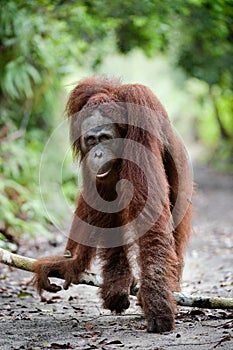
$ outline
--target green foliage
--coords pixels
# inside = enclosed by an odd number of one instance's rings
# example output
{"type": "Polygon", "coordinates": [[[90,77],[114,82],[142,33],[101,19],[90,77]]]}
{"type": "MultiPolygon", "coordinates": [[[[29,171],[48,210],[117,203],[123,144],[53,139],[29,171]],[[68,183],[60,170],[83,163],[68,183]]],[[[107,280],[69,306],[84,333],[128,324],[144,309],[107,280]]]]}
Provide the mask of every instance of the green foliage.
{"type": "Polygon", "coordinates": [[[211,144],[214,148],[214,154],[215,164],[217,159],[221,164],[224,157],[224,163],[229,163],[228,168],[233,166],[232,152],[233,146],[233,112],[232,108],[233,94],[233,47],[232,43],[233,31],[233,4],[232,0],[189,0],[177,9],[176,13],[172,14],[174,26],[174,31],[169,33],[170,38],[169,45],[171,52],[173,52],[173,61],[185,71],[188,77],[194,77],[208,84],[208,88],[204,97],[206,103],[210,106],[211,110],[206,113],[202,109],[199,127],[201,139],[207,144],[211,144]]]}
{"type": "Polygon", "coordinates": [[[212,154],[211,161],[211,162],[215,169],[221,172],[227,172],[231,174],[233,174],[233,143],[231,142],[232,143],[226,142],[228,141],[224,139],[220,139],[217,146],[212,154]]]}
{"type": "Polygon", "coordinates": [[[16,126],[22,128],[40,127],[44,128],[48,128],[52,126],[53,116],[56,106],[54,102],[57,97],[57,91],[59,90],[61,69],[64,65],[61,61],[61,56],[66,39],[62,34],[62,23],[60,24],[58,20],[54,23],[52,18],[50,12],[46,13],[46,2],[41,1],[37,2],[31,1],[11,1],[2,1],[1,12],[0,42],[1,46],[0,65],[0,73],[1,77],[0,84],[1,117],[0,126],[9,121],[13,121],[16,126]]]}
{"type": "Polygon", "coordinates": [[[24,234],[32,237],[36,235],[49,235],[48,230],[46,228],[49,223],[40,198],[40,194],[38,190],[38,160],[42,145],[38,141],[34,140],[26,144],[24,140],[18,139],[13,142],[1,142],[0,153],[0,212],[0,231],[12,234],[17,238],[24,234]]]}
{"type": "Polygon", "coordinates": [[[232,45],[233,27],[233,4],[232,0],[218,0],[214,1],[208,0],[203,0],[199,1],[189,1],[178,9],[178,13],[172,15],[174,18],[174,33],[169,33],[172,41],[171,45],[175,45],[175,58],[178,64],[186,71],[188,75],[206,81],[210,86],[215,84],[224,87],[233,88],[233,66],[232,61],[233,49],[232,45]]]}
{"type": "Polygon", "coordinates": [[[115,39],[116,47],[120,52],[125,54],[136,48],[141,48],[147,55],[151,56],[160,50],[163,50],[164,44],[166,40],[166,34],[169,27],[167,19],[168,14],[172,5],[172,1],[167,1],[155,0],[157,1],[124,0],[120,2],[114,1],[110,3],[107,1],[95,0],[91,2],[85,2],[87,13],[97,20],[105,24],[105,33],[115,39]]]}

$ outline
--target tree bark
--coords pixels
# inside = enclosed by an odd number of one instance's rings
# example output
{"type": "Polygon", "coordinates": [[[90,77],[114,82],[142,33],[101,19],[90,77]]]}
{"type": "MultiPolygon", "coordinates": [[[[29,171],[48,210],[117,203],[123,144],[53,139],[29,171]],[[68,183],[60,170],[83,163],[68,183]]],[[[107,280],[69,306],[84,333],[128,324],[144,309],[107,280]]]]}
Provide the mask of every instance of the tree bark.
{"type": "Polygon", "coordinates": [[[211,85],[209,88],[209,91],[213,106],[214,110],[215,117],[219,128],[221,138],[225,140],[229,140],[230,139],[230,135],[227,132],[223,124],[220,116],[219,109],[217,103],[215,94],[211,85]]]}

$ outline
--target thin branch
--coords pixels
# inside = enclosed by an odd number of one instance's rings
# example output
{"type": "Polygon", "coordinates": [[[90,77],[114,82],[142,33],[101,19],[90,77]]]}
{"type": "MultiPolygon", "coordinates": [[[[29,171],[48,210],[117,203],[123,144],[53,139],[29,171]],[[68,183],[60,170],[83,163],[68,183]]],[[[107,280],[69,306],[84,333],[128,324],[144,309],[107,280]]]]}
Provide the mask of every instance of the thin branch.
{"type": "Polygon", "coordinates": [[[21,129],[18,130],[9,135],[4,137],[5,138],[1,138],[1,142],[12,142],[23,136],[24,136],[25,132],[25,130],[21,129]]]}
{"type": "MultiPolygon", "coordinates": [[[[212,309],[233,309],[233,298],[210,297],[187,295],[183,293],[174,292],[174,296],[178,304],[182,306],[194,307],[212,309]]],[[[33,265],[36,261],[36,259],[21,256],[10,252],[0,248],[0,263],[30,272],[34,272],[33,269],[33,265]]],[[[101,276],[91,273],[87,272],[80,274],[77,280],[72,282],[75,284],[83,284],[90,285],[98,287],[102,284],[102,280],[101,276]]],[[[131,290],[131,295],[136,295],[138,289],[138,285],[131,290]]]]}
{"type": "Polygon", "coordinates": [[[33,259],[21,256],[10,252],[1,248],[0,249],[0,263],[3,263],[9,266],[15,267],[25,271],[34,272],[33,269],[33,263],[37,262],[36,261],[36,259],[33,259]]]}
{"type": "Polygon", "coordinates": [[[220,115],[218,106],[216,97],[215,95],[213,86],[210,86],[209,89],[210,97],[212,101],[215,117],[219,128],[220,134],[222,139],[229,140],[230,138],[230,136],[227,131],[222,122],[220,115]]]}

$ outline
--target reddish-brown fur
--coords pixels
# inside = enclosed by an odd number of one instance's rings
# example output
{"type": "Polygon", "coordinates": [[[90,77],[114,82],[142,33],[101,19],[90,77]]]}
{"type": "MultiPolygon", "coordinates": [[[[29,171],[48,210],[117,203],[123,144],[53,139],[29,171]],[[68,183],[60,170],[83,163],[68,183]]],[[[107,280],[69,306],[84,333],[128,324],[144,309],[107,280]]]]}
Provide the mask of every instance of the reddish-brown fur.
{"type": "MultiPolygon", "coordinates": [[[[65,288],[69,287],[73,280],[77,278],[78,274],[89,268],[92,258],[96,252],[96,248],[77,243],[79,237],[85,236],[87,227],[84,223],[78,226],[76,217],[80,217],[85,222],[90,222],[95,226],[106,228],[118,227],[119,236],[124,236],[121,226],[134,220],[140,213],[149,195],[150,198],[145,216],[150,222],[153,212],[160,213],[156,221],[152,223],[146,233],[137,238],[139,248],[140,284],[139,299],[148,322],[147,328],[149,332],[162,332],[171,330],[174,326],[174,317],[177,310],[172,291],[179,290],[183,264],[183,255],[191,230],[191,203],[192,182],[186,155],[182,144],[172,129],[166,111],[150,89],[144,86],[135,84],[129,85],[122,85],[117,81],[104,78],[89,78],[80,82],[71,93],[67,106],[67,111],[71,126],[71,137],[75,154],[79,154],[83,158],[78,137],[82,121],[87,116],[86,112],[97,108],[104,111],[108,111],[108,116],[113,119],[117,115],[117,123],[120,133],[125,140],[132,140],[145,146],[144,154],[135,152],[134,156],[136,164],[143,160],[146,173],[141,171],[138,166],[124,158],[124,154],[132,151],[130,142],[125,144],[123,159],[117,170],[117,177],[111,182],[97,185],[98,191],[105,200],[110,201],[116,199],[115,183],[120,179],[127,179],[134,185],[134,195],[129,205],[118,213],[103,213],[92,208],[86,203],[81,195],[79,199],[66,249],[71,252],[72,257],[55,256],[39,259],[35,266],[35,284],[40,294],[43,289],[53,292],[59,291],[59,287],[49,283],[48,276],[53,275],[62,276],[65,280],[65,288]],[[152,185],[149,194],[147,188],[148,178],[152,185]],[[158,137],[149,133],[144,128],[155,131],[158,137]],[[156,156],[156,160],[148,155],[148,149],[156,156]],[[142,128],[133,126],[135,120],[141,124],[142,128]]],[[[121,312],[129,306],[128,296],[133,280],[128,254],[129,243],[118,247],[102,248],[100,254],[103,261],[103,284],[101,288],[101,293],[104,307],[117,312],[121,312]]],[[[83,190],[86,196],[90,199],[89,203],[95,202],[98,207],[98,199],[92,197],[94,182],[84,164],[83,171],[83,190]]],[[[127,195],[126,189],[119,194],[119,200],[126,200],[127,195]]]]}

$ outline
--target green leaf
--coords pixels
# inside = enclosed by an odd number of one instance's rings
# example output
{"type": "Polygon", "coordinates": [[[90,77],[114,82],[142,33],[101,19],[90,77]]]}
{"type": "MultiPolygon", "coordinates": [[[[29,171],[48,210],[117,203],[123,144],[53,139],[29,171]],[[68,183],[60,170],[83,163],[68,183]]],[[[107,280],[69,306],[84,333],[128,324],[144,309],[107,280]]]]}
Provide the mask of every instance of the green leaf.
{"type": "Polygon", "coordinates": [[[23,291],[22,291],[18,293],[17,297],[21,299],[28,298],[29,297],[33,297],[33,294],[29,292],[23,291]]]}

